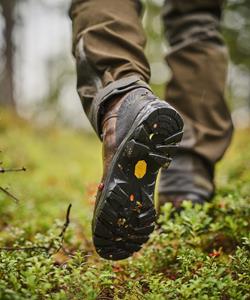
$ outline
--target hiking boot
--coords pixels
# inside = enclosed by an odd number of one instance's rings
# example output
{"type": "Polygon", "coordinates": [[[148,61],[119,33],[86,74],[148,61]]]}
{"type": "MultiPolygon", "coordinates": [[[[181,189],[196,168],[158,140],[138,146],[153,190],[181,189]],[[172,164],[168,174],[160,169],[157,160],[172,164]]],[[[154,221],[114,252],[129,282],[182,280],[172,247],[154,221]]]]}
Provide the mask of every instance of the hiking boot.
{"type": "Polygon", "coordinates": [[[140,249],[149,238],[150,233],[154,230],[156,215],[153,201],[156,178],[160,167],[167,167],[171,161],[171,155],[182,136],[183,121],[177,112],[165,102],[158,99],[147,88],[137,88],[121,96],[117,97],[106,105],[106,111],[102,120],[103,156],[103,177],[98,189],[92,225],[93,240],[97,253],[105,259],[118,260],[127,258],[140,249]]]}

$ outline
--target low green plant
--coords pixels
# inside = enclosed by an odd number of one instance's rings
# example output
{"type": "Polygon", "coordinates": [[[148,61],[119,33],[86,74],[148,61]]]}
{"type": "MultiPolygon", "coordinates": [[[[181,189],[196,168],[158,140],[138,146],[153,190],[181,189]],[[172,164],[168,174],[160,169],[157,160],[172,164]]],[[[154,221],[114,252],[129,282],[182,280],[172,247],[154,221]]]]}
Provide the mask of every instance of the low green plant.
{"type": "Polygon", "coordinates": [[[6,163],[13,166],[24,165],[28,168],[25,174],[7,174],[1,177],[1,185],[10,185],[13,192],[20,200],[18,205],[4,193],[0,193],[0,300],[50,299],[63,300],[91,299],[164,300],[181,299],[250,300],[250,200],[249,196],[250,168],[250,155],[249,130],[237,132],[234,142],[224,161],[219,166],[217,179],[218,189],[213,201],[203,206],[197,205],[193,207],[186,201],[180,214],[175,213],[171,205],[165,205],[159,218],[159,227],[152,235],[150,240],[141,251],[125,261],[111,262],[101,259],[95,254],[91,240],[91,219],[95,191],[101,174],[100,143],[90,135],[54,128],[38,130],[20,120],[13,119],[10,114],[0,125],[0,143],[6,163]],[[64,236],[63,246],[60,236],[64,223],[66,207],[72,203],[69,226],[64,236]]]}

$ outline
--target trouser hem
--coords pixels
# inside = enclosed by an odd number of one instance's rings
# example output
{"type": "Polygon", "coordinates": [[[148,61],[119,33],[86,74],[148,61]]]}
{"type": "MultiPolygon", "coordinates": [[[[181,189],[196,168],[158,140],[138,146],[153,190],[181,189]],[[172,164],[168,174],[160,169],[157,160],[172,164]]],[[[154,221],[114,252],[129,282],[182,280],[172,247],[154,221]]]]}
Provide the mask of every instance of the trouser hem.
{"type": "Polygon", "coordinates": [[[102,140],[102,134],[101,121],[105,111],[105,107],[109,101],[109,100],[114,98],[115,96],[123,94],[132,90],[136,88],[140,88],[142,87],[147,89],[151,91],[151,88],[143,81],[142,81],[140,77],[136,75],[131,75],[133,76],[126,77],[115,81],[111,83],[104,88],[99,90],[95,97],[91,106],[91,109],[88,117],[94,129],[101,140],[102,140]]]}

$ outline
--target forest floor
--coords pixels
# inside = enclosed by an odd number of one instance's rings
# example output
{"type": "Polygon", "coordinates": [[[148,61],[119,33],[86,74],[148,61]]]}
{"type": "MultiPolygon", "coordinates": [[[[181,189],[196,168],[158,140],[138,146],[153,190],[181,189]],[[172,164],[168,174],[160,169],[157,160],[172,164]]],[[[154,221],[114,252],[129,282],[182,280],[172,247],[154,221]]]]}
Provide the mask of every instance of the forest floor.
{"type": "Polygon", "coordinates": [[[0,190],[0,300],[30,299],[82,299],[149,299],[153,300],[168,299],[221,299],[250,300],[250,129],[236,131],[232,145],[217,169],[216,183],[218,187],[214,200],[203,207],[197,206],[193,208],[186,202],[182,213],[173,215],[171,206],[166,205],[158,223],[162,225],[151,236],[150,240],[139,253],[124,261],[112,262],[100,259],[94,251],[91,240],[91,222],[95,193],[101,174],[101,144],[94,135],[60,128],[38,128],[7,113],[0,116],[0,172],[0,186],[15,196],[18,201],[0,190]],[[25,166],[26,172],[3,172],[3,168],[16,168],[25,166]],[[64,226],[68,204],[72,204],[68,225],[64,226]]]}

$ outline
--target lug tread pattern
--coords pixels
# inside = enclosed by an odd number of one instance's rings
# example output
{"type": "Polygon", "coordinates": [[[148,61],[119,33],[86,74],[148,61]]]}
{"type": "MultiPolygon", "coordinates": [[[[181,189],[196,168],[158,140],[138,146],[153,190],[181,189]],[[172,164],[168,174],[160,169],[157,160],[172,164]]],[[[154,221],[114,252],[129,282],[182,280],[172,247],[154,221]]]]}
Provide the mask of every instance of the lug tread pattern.
{"type": "Polygon", "coordinates": [[[176,144],[181,141],[183,124],[180,117],[175,110],[159,102],[153,103],[150,107],[147,118],[140,124],[137,127],[124,145],[123,149],[117,159],[110,181],[109,188],[103,201],[101,211],[96,217],[95,223],[93,229],[93,241],[98,254],[105,259],[116,260],[124,259],[130,256],[135,252],[140,250],[143,244],[148,241],[149,235],[153,232],[156,215],[154,207],[153,199],[156,177],[160,167],[169,165],[171,161],[171,156],[177,148],[176,144]],[[141,179],[135,176],[135,166],[139,161],[144,162],[145,168],[145,175],[142,171],[141,179]]]}

